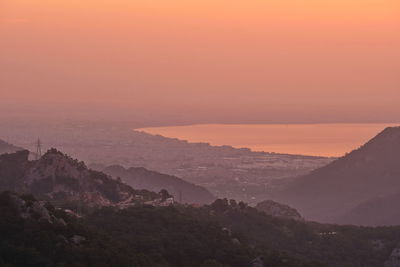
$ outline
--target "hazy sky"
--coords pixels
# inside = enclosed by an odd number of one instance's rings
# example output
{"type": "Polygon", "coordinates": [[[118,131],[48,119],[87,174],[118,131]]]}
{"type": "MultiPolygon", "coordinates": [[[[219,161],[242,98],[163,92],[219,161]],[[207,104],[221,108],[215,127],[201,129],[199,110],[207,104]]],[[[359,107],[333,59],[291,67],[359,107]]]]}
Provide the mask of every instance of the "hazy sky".
{"type": "Polygon", "coordinates": [[[233,122],[342,121],[398,121],[400,114],[400,0],[135,0],[0,0],[0,107],[6,111],[23,110],[51,113],[94,110],[116,115],[122,112],[134,116],[150,114],[162,118],[169,116],[210,122],[219,121],[233,122]]]}

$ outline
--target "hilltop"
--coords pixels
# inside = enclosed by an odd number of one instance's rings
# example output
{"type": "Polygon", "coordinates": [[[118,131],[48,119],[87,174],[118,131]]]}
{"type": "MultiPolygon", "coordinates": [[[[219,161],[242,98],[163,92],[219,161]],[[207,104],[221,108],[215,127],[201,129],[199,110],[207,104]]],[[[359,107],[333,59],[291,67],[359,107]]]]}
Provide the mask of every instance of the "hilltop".
{"type": "Polygon", "coordinates": [[[117,205],[126,205],[133,204],[138,201],[142,202],[147,200],[151,200],[156,198],[158,194],[143,190],[135,190],[129,186],[102,173],[87,169],[85,164],[66,155],[55,149],[51,149],[38,160],[31,161],[28,159],[29,151],[25,150],[10,154],[0,155],[0,191],[10,191],[26,193],[31,193],[43,199],[54,201],[84,202],[90,205],[98,205],[102,206],[117,205]]]}
{"type": "Polygon", "coordinates": [[[277,217],[295,220],[302,221],[304,220],[299,212],[295,209],[287,205],[282,204],[271,200],[266,200],[259,203],[255,206],[256,209],[265,213],[272,216],[277,217]]]}

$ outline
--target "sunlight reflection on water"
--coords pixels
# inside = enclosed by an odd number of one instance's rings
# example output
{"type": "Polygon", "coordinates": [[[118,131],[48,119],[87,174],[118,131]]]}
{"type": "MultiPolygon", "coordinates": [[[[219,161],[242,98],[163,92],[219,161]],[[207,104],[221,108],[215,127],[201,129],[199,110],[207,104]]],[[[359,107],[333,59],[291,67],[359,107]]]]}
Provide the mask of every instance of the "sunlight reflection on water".
{"type": "Polygon", "coordinates": [[[167,137],[176,138],[193,142],[205,142],[215,145],[230,145],[234,147],[246,147],[256,151],[323,156],[341,156],[365,143],[376,135],[385,128],[389,126],[396,126],[400,124],[285,124],[202,124],[198,125],[147,128],[137,129],[151,134],[158,134],[167,137]]]}

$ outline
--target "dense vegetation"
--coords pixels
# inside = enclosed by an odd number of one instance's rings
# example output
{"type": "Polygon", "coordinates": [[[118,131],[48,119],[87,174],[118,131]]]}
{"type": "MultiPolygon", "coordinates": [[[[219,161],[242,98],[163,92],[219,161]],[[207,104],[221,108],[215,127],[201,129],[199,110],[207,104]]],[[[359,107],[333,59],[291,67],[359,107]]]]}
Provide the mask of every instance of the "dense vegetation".
{"type": "Polygon", "coordinates": [[[272,217],[244,204],[220,199],[211,205],[198,209],[191,209],[186,211],[193,213],[200,220],[210,220],[215,221],[235,232],[240,233],[247,238],[250,243],[261,249],[284,252],[296,258],[314,260],[323,263],[327,266],[342,267],[382,267],[392,251],[398,244],[400,240],[400,227],[379,227],[375,228],[369,227],[346,226],[312,223],[272,217]]]}
{"type": "MultiPolygon", "coordinates": [[[[0,236],[0,266],[119,266],[160,267],[164,266],[235,267],[251,266],[257,256],[262,256],[258,250],[248,244],[245,239],[228,231],[215,222],[201,220],[192,216],[187,208],[166,207],[160,208],[146,206],[129,208],[122,210],[114,208],[103,208],[86,215],[82,218],[70,215],[63,210],[54,208],[50,205],[41,206],[30,196],[19,197],[10,193],[1,193],[0,198],[0,236]]],[[[279,253],[265,253],[263,259],[272,267],[309,267],[320,266],[305,263],[279,253]]]]}
{"type": "Polygon", "coordinates": [[[251,261],[255,257],[254,253],[246,244],[242,244],[216,223],[198,221],[173,207],[159,208],[146,206],[138,208],[131,208],[124,210],[115,210],[111,208],[104,208],[95,212],[86,218],[85,221],[88,225],[95,225],[97,230],[101,230],[109,234],[116,240],[125,246],[133,249],[151,257],[156,263],[165,266],[200,266],[208,262],[221,263],[226,264],[229,266],[249,266],[251,261]]]}
{"type": "Polygon", "coordinates": [[[51,217],[57,220],[47,220],[45,213],[31,196],[22,196],[22,199],[14,198],[14,194],[2,193],[0,196],[0,266],[40,266],[42,267],[51,266],[134,266],[138,265],[144,266],[150,261],[146,257],[131,251],[123,251],[118,245],[100,233],[89,230],[86,226],[82,225],[77,218],[70,216],[62,210],[58,210],[49,205],[45,207],[51,217]],[[23,211],[19,208],[21,199],[26,202],[24,209],[32,208],[32,212],[29,215],[21,212],[23,211]]]}
{"type": "Polygon", "coordinates": [[[14,194],[1,193],[0,201],[0,266],[128,266],[159,267],[164,266],[235,267],[256,266],[257,260],[269,267],[382,267],[400,240],[400,227],[381,227],[377,228],[318,224],[273,217],[248,206],[244,203],[219,199],[210,205],[199,208],[178,205],[166,207],[138,206],[122,209],[111,207],[92,209],[81,217],[69,214],[62,209],[55,208],[48,204],[43,206],[51,216],[44,216],[33,197],[23,196],[26,208],[22,209],[14,194]],[[29,216],[22,210],[32,210],[29,216]],[[73,241],[78,236],[78,242],[73,241]]]}

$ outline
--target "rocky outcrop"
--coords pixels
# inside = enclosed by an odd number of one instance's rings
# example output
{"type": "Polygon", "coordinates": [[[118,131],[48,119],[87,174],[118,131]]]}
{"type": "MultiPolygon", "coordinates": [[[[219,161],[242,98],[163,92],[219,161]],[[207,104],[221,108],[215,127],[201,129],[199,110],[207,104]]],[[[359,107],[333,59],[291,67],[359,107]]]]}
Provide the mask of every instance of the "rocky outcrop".
{"type": "Polygon", "coordinates": [[[1,195],[1,205],[7,206],[13,210],[16,216],[20,217],[21,219],[28,220],[28,219],[35,220],[39,222],[46,222],[52,224],[56,224],[60,226],[65,226],[66,224],[63,219],[56,216],[47,208],[45,203],[37,201],[28,196],[24,197],[24,198],[14,193],[8,192],[3,192],[1,195]]]}
{"type": "Polygon", "coordinates": [[[302,221],[304,220],[300,214],[296,209],[289,207],[291,206],[285,205],[271,200],[267,200],[257,204],[255,208],[260,211],[272,216],[277,217],[296,220],[298,221],[302,221]]]}
{"type": "Polygon", "coordinates": [[[258,257],[251,262],[251,267],[264,267],[263,261],[262,261],[261,257],[258,257]]]}
{"type": "Polygon", "coordinates": [[[104,206],[134,203],[137,201],[147,201],[157,197],[157,194],[144,191],[138,191],[123,183],[121,181],[115,180],[103,173],[90,170],[86,167],[84,163],[71,158],[52,148],[38,160],[34,161],[28,161],[29,151],[24,151],[0,156],[0,191],[8,190],[18,192],[31,193],[43,199],[55,201],[82,201],[89,205],[99,205],[104,206]]]}

